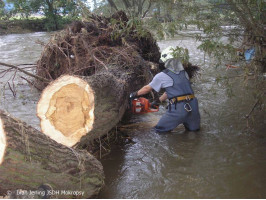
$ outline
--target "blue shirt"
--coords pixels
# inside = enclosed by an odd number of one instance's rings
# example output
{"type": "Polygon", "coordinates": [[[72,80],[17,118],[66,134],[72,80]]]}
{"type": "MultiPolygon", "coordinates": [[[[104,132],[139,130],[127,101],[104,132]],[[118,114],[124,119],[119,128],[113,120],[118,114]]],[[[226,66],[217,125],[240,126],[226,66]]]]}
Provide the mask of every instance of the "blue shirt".
{"type": "Polygon", "coordinates": [[[161,88],[165,88],[168,87],[173,86],[173,79],[167,75],[163,72],[159,72],[161,73],[156,74],[152,81],[148,84],[157,92],[159,92],[161,88]]]}
{"type": "MultiPolygon", "coordinates": [[[[161,88],[165,88],[168,87],[173,86],[173,79],[169,76],[163,72],[161,72],[157,74],[149,84],[156,92],[159,92],[161,88]]],[[[188,79],[189,79],[188,75],[186,72],[185,74],[187,78],[188,79]]]]}

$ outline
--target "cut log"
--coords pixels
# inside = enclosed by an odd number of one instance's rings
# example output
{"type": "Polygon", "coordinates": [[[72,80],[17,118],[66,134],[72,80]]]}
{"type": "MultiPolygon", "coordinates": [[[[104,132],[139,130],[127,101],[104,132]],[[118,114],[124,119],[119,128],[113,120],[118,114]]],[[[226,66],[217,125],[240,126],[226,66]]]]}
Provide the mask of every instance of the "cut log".
{"type": "Polygon", "coordinates": [[[103,169],[100,162],[86,151],[76,150],[59,144],[37,130],[4,112],[0,110],[0,196],[6,194],[8,190],[12,191],[20,189],[30,191],[36,191],[42,185],[49,185],[52,190],[56,192],[56,198],[69,198],[73,197],[82,198],[88,198],[96,196],[103,185],[104,179],[103,169]],[[80,191],[80,193],[71,193],[71,191],[80,191]],[[78,194],[82,194],[79,196],[75,196],[78,194]]]}
{"type": "Polygon", "coordinates": [[[43,91],[37,106],[37,114],[40,119],[42,132],[58,142],[70,147],[74,145],[81,147],[88,144],[95,139],[107,134],[121,119],[128,105],[128,99],[130,92],[135,91],[152,79],[152,75],[149,72],[149,67],[143,62],[143,66],[137,66],[133,69],[126,69],[119,67],[113,67],[112,69],[104,70],[88,77],[80,77],[65,75],[50,83],[43,91]]]}
{"type": "Polygon", "coordinates": [[[95,102],[93,92],[91,88],[87,83],[87,82],[77,77],[71,76],[66,75],[56,80],[49,85],[42,93],[41,97],[37,106],[37,114],[41,121],[41,128],[42,132],[49,136],[54,140],[60,143],[70,147],[79,142],[81,137],[83,136],[92,129],[94,120],[94,107],[95,102]]]}

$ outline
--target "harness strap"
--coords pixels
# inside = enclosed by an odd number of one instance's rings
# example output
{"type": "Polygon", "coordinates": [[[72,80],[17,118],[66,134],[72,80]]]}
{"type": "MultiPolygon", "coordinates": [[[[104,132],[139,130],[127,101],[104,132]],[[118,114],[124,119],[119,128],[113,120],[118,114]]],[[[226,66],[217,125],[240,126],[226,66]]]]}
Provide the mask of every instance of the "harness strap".
{"type": "MultiPolygon", "coordinates": [[[[188,95],[171,98],[169,101],[169,104],[168,109],[169,107],[169,111],[171,111],[171,105],[174,104],[175,104],[175,110],[177,109],[176,106],[177,108],[177,103],[182,101],[186,101],[187,102],[194,98],[195,98],[194,94],[190,94],[192,95],[188,95]]],[[[185,105],[184,107],[186,111],[187,110],[189,112],[192,110],[189,104],[187,103],[189,105],[185,105]],[[188,108],[190,109],[186,109],[187,107],[185,106],[189,106],[188,108]]]]}
{"type": "Polygon", "coordinates": [[[194,94],[190,94],[192,95],[188,95],[176,97],[172,98],[169,100],[170,104],[179,103],[177,102],[184,101],[189,101],[194,98],[195,98],[194,94]]]}

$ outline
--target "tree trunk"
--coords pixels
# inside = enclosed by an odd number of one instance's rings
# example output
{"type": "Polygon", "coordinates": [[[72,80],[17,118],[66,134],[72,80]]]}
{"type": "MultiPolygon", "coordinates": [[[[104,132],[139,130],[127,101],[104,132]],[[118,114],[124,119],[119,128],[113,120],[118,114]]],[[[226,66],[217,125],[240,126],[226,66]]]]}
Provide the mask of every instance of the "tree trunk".
{"type": "Polygon", "coordinates": [[[117,10],[118,12],[118,9],[116,5],[113,1],[114,0],[108,0],[109,5],[110,3],[111,8],[114,8],[116,12],[117,10]]]}
{"type": "Polygon", "coordinates": [[[11,191],[21,189],[29,191],[37,191],[43,184],[48,185],[55,192],[54,197],[59,198],[71,198],[75,197],[80,198],[88,198],[96,196],[103,185],[104,176],[101,163],[86,151],[76,150],[70,148],[57,143],[35,129],[21,121],[12,117],[8,114],[0,110],[0,196],[6,194],[8,190],[11,191]],[[72,191],[80,191],[75,193],[72,191]]]}
{"type": "Polygon", "coordinates": [[[97,1],[95,0],[93,0],[94,5],[94,9],[97,9],[97,1]]]}
{"type": "Polygon", "coordinates": [[[52,1],[51,2],[48,0],[46,0],[46,4],[48,5],[48,18],[51,17],[53,21],[55,26],[55,30],[58,30],[59,28],[57,17],[57,10],[55,9],[53,4],[55,3],[52,1]]]}
{"type": "Polygon", "coordinates": [[[40,119],[42,132],[58,142],[70,147],[74,145],[82,146],[106,134],[120,121],[128,106],[130,92],[135,91],[151,80],[152,76],[149,72],[149,68],[145,61],[142,66],[138,66],[127,69],[117,66],[107,70],[104,70],[88,77],[78,77],[67,75],[62,76],[49,84],[43,91],[37,106],[37,114],[40,119]]]}

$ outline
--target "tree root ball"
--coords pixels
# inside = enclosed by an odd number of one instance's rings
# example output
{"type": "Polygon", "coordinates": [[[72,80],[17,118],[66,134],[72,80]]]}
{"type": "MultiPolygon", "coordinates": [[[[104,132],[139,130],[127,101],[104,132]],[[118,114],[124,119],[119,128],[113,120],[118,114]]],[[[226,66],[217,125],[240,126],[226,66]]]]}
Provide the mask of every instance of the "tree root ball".
{"type": "MultiPolygon", "coordinates": [[[[157,63],[159,62],[160,56],[159,48],[151,33],[143,27],[136,27],[137,25],[133,23],[132,26],[127,24],[128,19],[125,13],[121,11],[108,18],[94,15],[90,16],[90,20],[86,22],[77,21],[64,30],[54,35],[45,47],[40,58],[37,63],[36,72],[37,75],[50,81],[54,80],[65,74],[80,76],[90,76],[105,68],[116,65],[123,66],[128,68],[140,65],[142,61],[137,57],[141,57],[142,60],[157,63]]],[[[36,88],[44,89],[49,84],[39,80],[35,80],[36,88]]]]}

